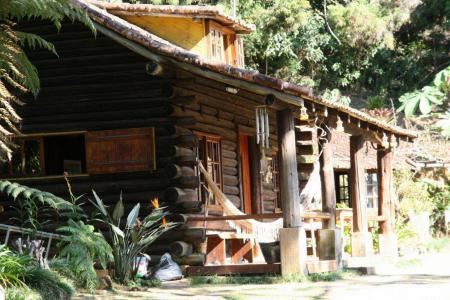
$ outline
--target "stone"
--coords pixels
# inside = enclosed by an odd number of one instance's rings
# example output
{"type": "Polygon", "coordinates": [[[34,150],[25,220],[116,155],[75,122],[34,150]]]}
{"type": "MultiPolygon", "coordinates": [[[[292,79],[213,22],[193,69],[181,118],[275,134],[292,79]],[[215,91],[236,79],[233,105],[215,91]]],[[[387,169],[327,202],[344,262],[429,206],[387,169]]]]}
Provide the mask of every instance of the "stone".
{"type": "Polygon", "coordinates": [[[306,233],[303,227],[297,227],[295,228],[284,228],[280,229],[280,247],[281,269],[282,276],[303,275],[307,275],[307,271],[306,260],[307,256],[306,239],[306,233]]]}
{"type": "Polygon", "coordinates": [[[318,255],[320,260],[336,260],[340,268],[342,265],[342,237],[341,230],[337,229],[319,229],[318,232],[318,255]]]}
{"type": "Polygon", "coordinates": [[[352,256],[353,257],[365,257],[372,256],[373,254],[373,243],[371,234],[368,232],[354,232],[351,234],[352,256]]]}

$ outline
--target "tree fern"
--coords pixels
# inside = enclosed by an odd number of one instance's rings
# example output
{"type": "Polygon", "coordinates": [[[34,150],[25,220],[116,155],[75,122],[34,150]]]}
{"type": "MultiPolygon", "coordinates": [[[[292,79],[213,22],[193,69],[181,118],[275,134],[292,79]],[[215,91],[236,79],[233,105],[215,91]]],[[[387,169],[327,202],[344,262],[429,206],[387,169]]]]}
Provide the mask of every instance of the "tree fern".
{"type": "Polygon", "coordinates": [[[95,32],[93,25],[86,13],[80,8],[74,6],[67,0],[0,0],[0,159],[6,159],[10,160],[14,149],[12,138],[14,134],[19,134],[18,126],[21,120],[14,109],[14,105],[24,105],[19,96],[29,92],[35,96],[39,93],[40,84],[37,70],[24,52],[23,47],[36,48],[44,48],[56,54],[56,50],[53,44],[34,34],[19,31],[15,29],[16,22],[35,19],[51,21],[59,30],[63,19],[67,18],[72,21],[80,21],[95,32]]]}

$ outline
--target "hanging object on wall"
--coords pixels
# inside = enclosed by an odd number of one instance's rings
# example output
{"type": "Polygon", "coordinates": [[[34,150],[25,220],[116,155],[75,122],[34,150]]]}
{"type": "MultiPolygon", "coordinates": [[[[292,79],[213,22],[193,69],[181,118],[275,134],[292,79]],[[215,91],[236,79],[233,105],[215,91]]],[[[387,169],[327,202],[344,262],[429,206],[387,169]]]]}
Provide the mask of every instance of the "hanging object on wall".
{"type": "Polygon", "coordinates": [[[393,149],[397,148],[398,144],[397,140],[395,136],[395,135],[392,134],[390,140],[390,147],[393,149]]]}
{"type": "Polygon", "coordinates": [[[343,121],[339,118],[341,117],[337,116],[336,127],[336,132],[342,133],[344,132],[343,121]]]}
{"type": "Polygon", "coordinates": [[[263,105],[265,106],[257,106],[256,109],[256,141],[259,146],[263,149],[268,149],[269,147],[269,119],[267,106],[263,105]]]}
{"type": "Polygon", "coordinates": [[[309,118],[306,107],[303,104],[300,109],[300,114],[299,119],[302,121],[307,121],[309,118]]]}
{"type": "Polygon", "coordinates": [[[389,143],[386,133],[383,133],[382,143],[381,144],[384,149],[390,148],[389,147],[389,143]]]}

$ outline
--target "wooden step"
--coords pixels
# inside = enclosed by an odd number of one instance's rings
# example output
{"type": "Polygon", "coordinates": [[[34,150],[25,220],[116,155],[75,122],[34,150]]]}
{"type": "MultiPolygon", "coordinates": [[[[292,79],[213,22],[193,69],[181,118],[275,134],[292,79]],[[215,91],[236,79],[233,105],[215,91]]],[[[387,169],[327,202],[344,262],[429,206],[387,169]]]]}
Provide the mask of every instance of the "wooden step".
{"type": "Polygon", "coordinates": [[[302,132],[311,132],[315,130],[315,128],[313,127],[308,126],[310,125],[295,125],[296,130],[302,132]]]}

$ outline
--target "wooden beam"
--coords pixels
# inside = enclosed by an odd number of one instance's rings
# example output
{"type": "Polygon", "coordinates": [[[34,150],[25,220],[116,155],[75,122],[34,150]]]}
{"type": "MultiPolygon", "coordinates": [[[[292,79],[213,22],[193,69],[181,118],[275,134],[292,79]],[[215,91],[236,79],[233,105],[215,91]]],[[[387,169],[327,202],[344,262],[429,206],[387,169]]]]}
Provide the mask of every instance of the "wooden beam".
{"type": "Polygon", "coordinates": [[[353,232],[368,232],[367,203],[367,197],[365,174],[363,165],[364,155],[364,141],[362,136],[350,136],[350,157],[351,169],[350,180],[353,215],[353,232]]]}
{"type": "Polygon", "coordinates": [[[380,233],[391,233],[393,230],[393,222],[394,214],[392,202],[392,181],[393,177],[392,172],[393,152],[389,149],[384,149],[380,146],[378,146],[377,157],[377,165],[378,187],[378,212],[380,216],[384,216],[385,220],[380,223],[380,233]]]}
{"type": "Polygon", "coordinates": [[[322,193],[322,210],[330,214],[330,219],[324,221],[324,229],[334,229],[336,226],[336,201],[335,182],[333,164],[333,154],[331,144],[333,135],[330,131],[327,136],[328,140],[322,144],[322,154],[320,157],[320,163],[321,167],[320,172],[321,177],[322,193]]]}
{"type": "Polygon", "coordinates": [[[251,199],[252,212],[258,214],[263,213],[263,207],[262,203],[263,201],[261,193],[262,189],[261,166],[259,148],[257,144],[256,145],[256,140],[254,136],[249,136],[248,141],[249,146],[250,162],[251,184],[251,194],[252,198],[251,199]]]}
{"type": "MultiPolygon", "coordinates": [[[[222,216],[210,216],[206,217],[202,216],[189,216],[187,221],[217,221],[236,220],[257,219],[255,220],[272,219],[278,219],[283,217],[283,213],[266,213],[264,214],[254,214],[244,215],[222,216]]],[[[306,211],[301,214],[301,216],[306,219],[322,219],[324,220],[332,218],[330,213],[311,211],[306,211]]]]}
{"type": "Polygon", "coordinates": [[[300,204],[299,191],[296,151],[295,130],[293,111],[289,109],[277,112],[278,137],[280,161],[280,191],[283,210],[284,227],[289,228],[302,227],[301,216],[302,209],[300,204]]]}

